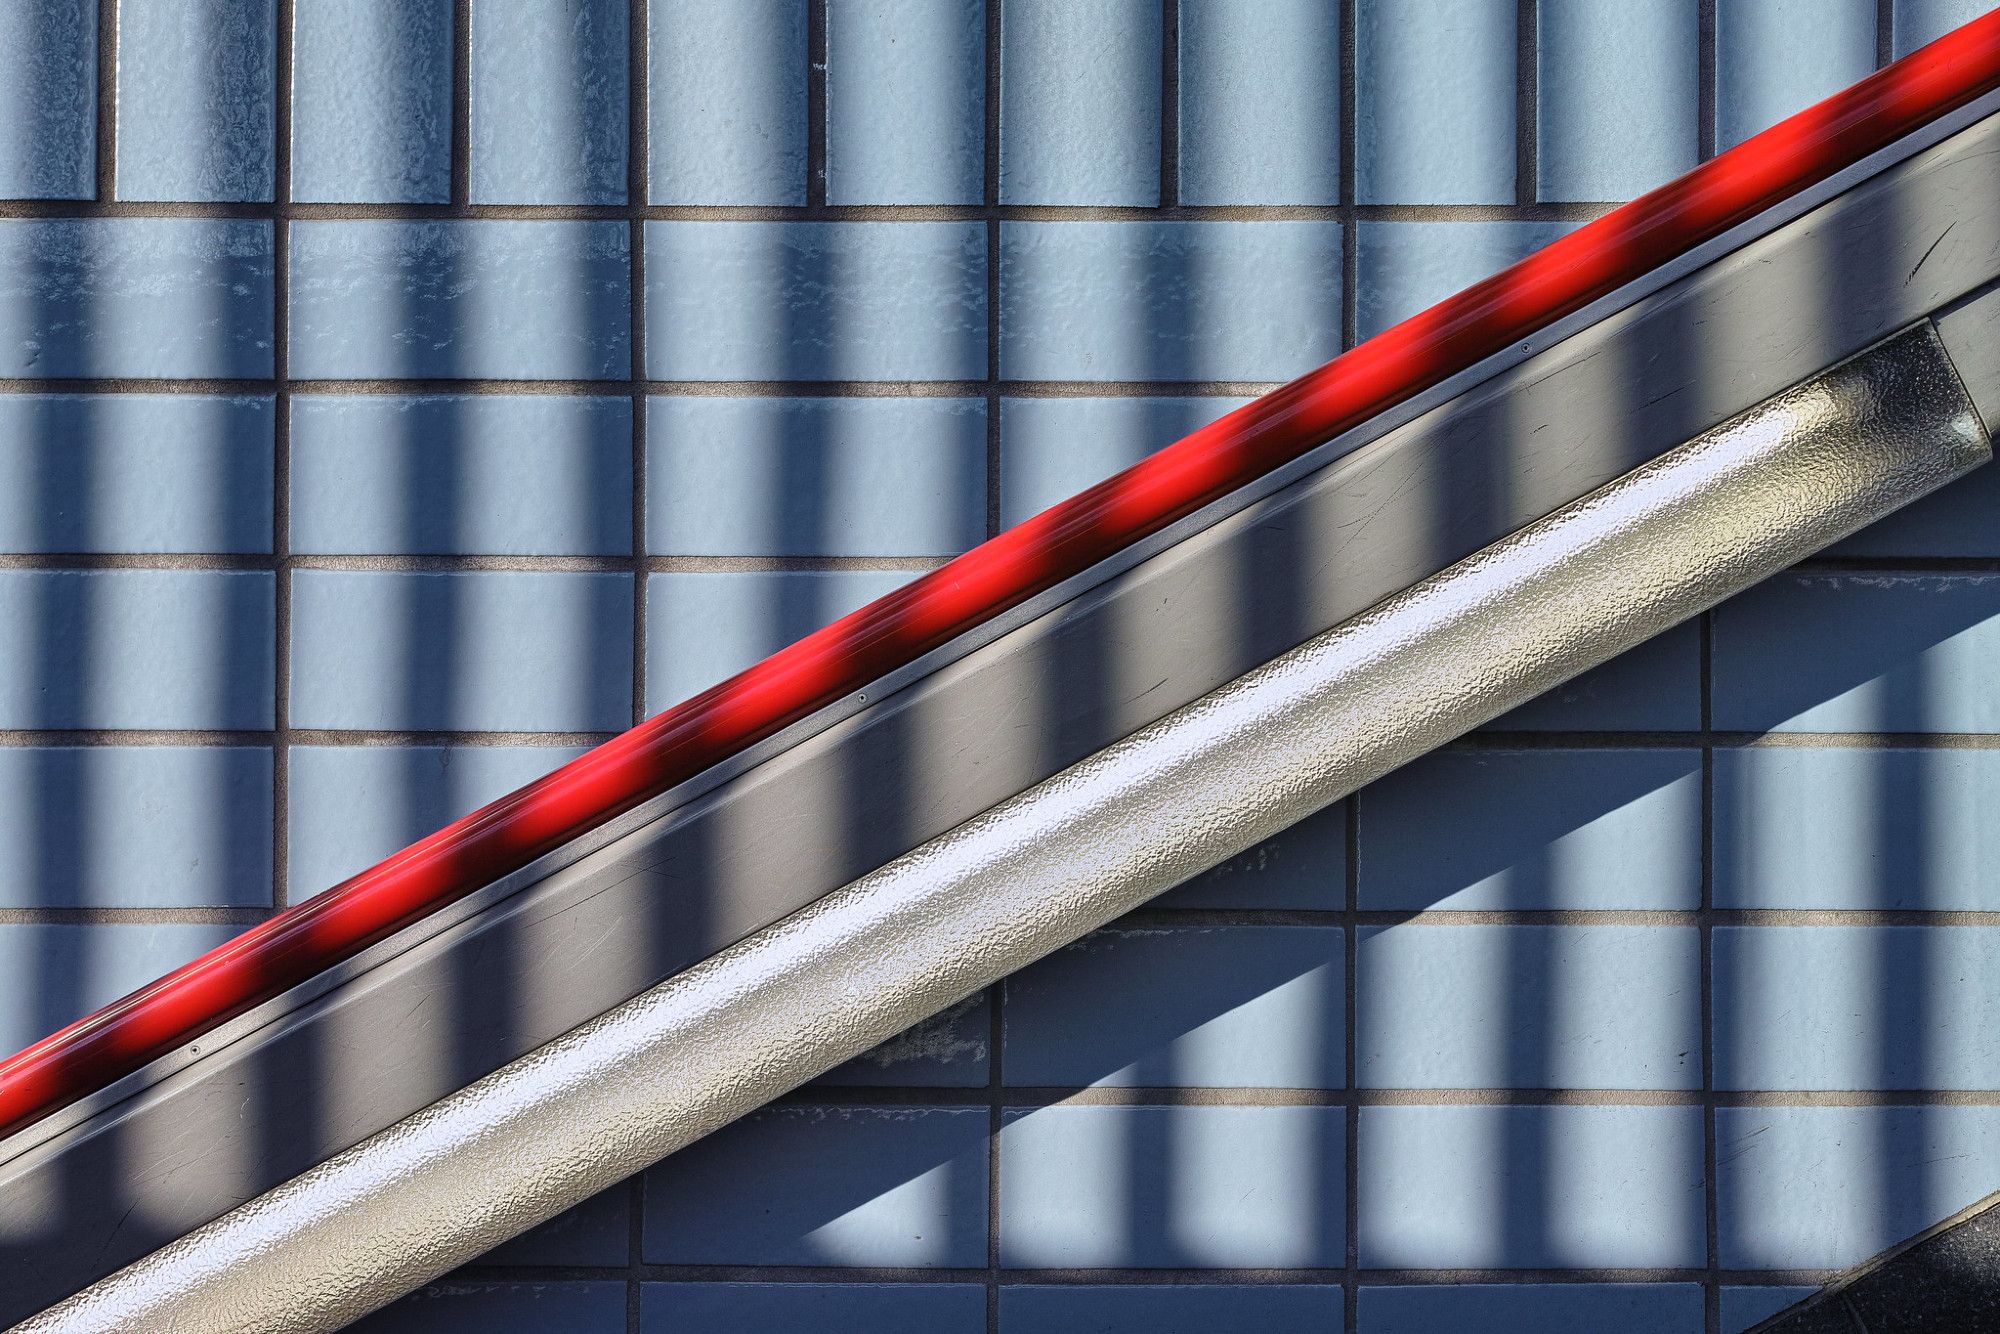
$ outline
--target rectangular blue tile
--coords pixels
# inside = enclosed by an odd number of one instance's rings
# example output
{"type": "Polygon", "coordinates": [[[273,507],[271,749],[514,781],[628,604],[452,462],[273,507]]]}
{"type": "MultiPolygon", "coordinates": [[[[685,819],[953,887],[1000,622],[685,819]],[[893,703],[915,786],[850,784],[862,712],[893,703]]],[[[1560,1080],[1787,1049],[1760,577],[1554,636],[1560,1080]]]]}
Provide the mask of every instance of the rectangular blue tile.
{"type": "Polygon", "coordinates": [[[9,980],[0,990],[0,1048],[15,1052],[237,935],[240,926],[205,923],[144,924],[117,922],[84,924],[0,923],[0,974],[9,980]]]}
{"type": "Polygon", "coordinates": [[[351,1334],[512,1334],[622,1334],[626,1329],[626,1285],[619,1281],[552,1281],[514,1282],[469,1281],[446,1278],[433,1283],[350,1326],[351,1334]]]}
{"type": "Polygon", "coordinates": [[[632,548],[632,403],[626,398],[482,394],[465,396],[303,395],[291,399],[291,549],[303,553],[468,553],[583,555],[626,555],[632,548]]]}
{"type": "Polygon", "coordinates": [[[1856,1265],[2000,1189],[2000,1106],[1878,1106],[1874,1107],[1748,1107],[1717,1110],[1720,1261],[1729,1269],[1841,1269],[1856,1265]]]}
{"type": "Polygon", "coordinates": [[[548,220],[419,221],[342,220],[292,222],[290,284],[291,373],[301,379],[389,378],[622,379],[630,372],[629,232],[623,222],[548,220]]]}
{"type": "Polygon", "coordinates": [[[1000,1138],[1000,1264],[1008,1268],[1331,1268],[1345,1262],[1344,1112],[1336,1106],[1060,1106],[1009,1110],[1000,1138]]]}
{"type": "Polygon", "coordinates": [[[655,221],[646,223],[647,374],[655,380],[982,380],[987,367],[985,229],[975,222],[881,223],[655,221]]]}
{"type": "Polygon", "coordinates": [[[0,676],[0,728],[259,729],[273,725],[275,588],[269,573],[165,570],[0,571],[0,661],[10,665],[0,676]]]}
{"type": "Polygon", "coordinates": [[[2000,825],[1991,816],[2000,797],[2000,752],[1978,749],[1904,749],[1871,747],[1759,747],[1721,749],[1715,753],[1715,902],[1725,908],[2000,911],[2000,825]]]}
{"type": "Polygon", "coordinates": [[[271,224],[263,221],[180,218],[56,219],[0,220],[0,377],[263,378],[273,373],[273,257],[271,224]]]}
{"type": "Polygon", "coordinates": [[[647,579],[647,686],[650,708],[657,711],[729,676],[915,577],[914,571],[830,571],[672,572],[653,574],[647,579]]]}
{"type": "Polygon", "coordinates": [[[291,196],[301,202],[442,203],[450,199],[453,0],[318,0],[296,8],[293,38],[291,196]]]}
{"type": "Polygon", "coordinates": [[[292,747],[288,764],[288,863],[290,897],[294,902],[330,887],[465,814],[540,777],[583,752],[581,747],[507,746],[407,747],[309,747],[292,747]]]}
{"type": "Polygon", "coordinates": [[[473,12],[470,52],[470,192],[474,204],[623,204],[627,199],[630,11],[627,0],[484,0],[473,12]]]}
{"type": "Polygon", "coordinates": [[[1135,463],[1248,401],[1243,398],[1171,397],[1059,398],[1005,398],[1001,406],[1000,504],[1002,525],[1010,527],[1135,463]]]}
{"type": "Polygon", "coordinates": [[[1000,1289],[999,1334],[1065,1334],[1086,1330],[1094,1334],[1332,1334],[1342,1328],[1342,1290],[1336,1286],[1285,1283],[1252,1285],[1204,1284],[1088,1286],[1067,1284],[1058,1286],[1010,1285],[1000,1289]]]}
{"type": "Polygon", "coordinates": [[[1160,136],[1162,91],[1162,9],[1150,0],[1104,0],[1085,6],[1069,0],[1009,0],[1003,17],[1001,88],[1000,201],[1016,205],[1114,205],[1153,207],[1160,203],[1160,136]]]}
{"type": "Polygon", "coordinates": [[[1875,68],[1876,6],[1873,0],[1716,0],[1716,135],[1718,148],[1726,148],[1858,80],[1875,68]]]}
{"type": "Polygon", "coordinates": [[[118,22],[116,195],[125,201],[267,201],[273,198],[275,170],[274,135],[276,0],[120,0],[118,22]]]}
{"type": "Polygon", "coordinates": [[[1515,198],[1516,6],[1513,0],[1434,0],[1419,7],[1392,0],[1359,0],[1357,21],[1357,190],[1362,204],[1512,204],[1515,198]]]}
{"type": "Polygon", "coordinates": [[[87,747],[69,748],[0,748],[0,906],[18,908],[259,906],[271,903],[272,762],[269,750],[246,747],[87,747]]]}
{"type": "Polygon", "coordinates": [[[1623,1334],[1699,1334],[1703,1329],[1703,1292],[1698,1284],[1517,1283],[1487,1284],[1442,1283],[1422,1286],[1368,1286],[1360,1291],[1357,1315],[1362,1334],[1428,1334],[1443,1330],[1478,1330],[1485,1334],[1542,1334],[1546,1331],[1618,1330],[1623,1334]]]}
{"type": "Polygon", "coordinates": [[[646,1284],[642,1297],[640,1334],[683,1334],[687,1331],[727,1329],[735,1334],[802,1334],[806,1331],[866,1331],[870,1334],[984,1334],[986,1290],[978,1284],[875,1284],[671,1282],[646,1284]]]}
{"type": "Polygon", "coordinates": [[[827,1087],[884,1087],[963,1088],[983,1087],[988,1082],[991,1012],[986,992],[959,1002],[821,1076],[814,1084],[827,1087]]]}
{"type": "Polygon", "coordinates": [[[1432,753],[1364,790],[1358,797],[1360,903],[1365,910],[1691,909],[1699,903],[1701,840],[1701,756],[1694,750],[1488,750],[1432,753]]]}
{"type": "Polygon", "coordinates": [[[1337,10],[1315,0],[1270,0],[1251,6],[1224,0],[1183,0],[1179,13],[1179,165],[1181,202],[1192,205],[1331,205],[1339,202],[1340,33],[1337,10]]]}
{"type": "Polygon", "coordinates": [[[632,579],[625,574],[522,572],[436,573],[339,572],[312,570],[294,574],[290,720],[296,728],[433,730],[620,731],[631,723],[632,579]]]}
{"type": "Polygon", "coordinates": [[[274,404],[270,397],[141,394],[87,395],[23,394],[0,397],[0,550],[22,552],[165,553],[245,553],[270,551],[272,537],[274,404]]]}
{"type": "Polygon", "coordinates": [[[1702,1114],[1696,1106],[1372,1106],[1360,1109],[1358,1234],[1362,1267],[1431,1269],[1699,1267],[1705,1261],[1702,1114]]]}
{"type": "Polygon", "coordinates": [[[1804,732],[2000,732],[2000,681],[1990,669],[2000,651],[2000,576],[1973,574],[1872,575],[1795,573],[1780,575],[1726,603],[1714,615],[1713,703],[1715,726],[1725,730],[1804,732]]]}
{"type": "Polygon", "coordinates": [[[1771,1286],[1767,1287],[1724,1287],[1720,1293],[1720,1334],[1742,1334],[1761,1321],[1781,1312],[1819,1291],[1815,1286],[1771,1286]]]}
{"type": "Polygon", "coordinates": [[[1828,549],[1829,556],[2000,557],[2000,468],[1989,464],[1877,522],[1828,549]]]}
{"type": "Polygon", "coordinates": [[[1348,828],[1347,805],[1343,801],[1309,816],[1272,838],[1190,880],[1154,900],[1154,907],[1196,909],[1273,909],[1340,910],[1345,906],[1347,886],[1346,848],[1348,828]]]}
{"type": "Polygon", "coordinates": [[[1698,160],[1697,88],[1698,82],[1697,9],[1679,0],[1629,0],[1610,6],[1598,0],[1541,0],[1538,13],[1538,197],[1547,200],[1625,201],[1692,168],[1698,160]]]}
{"type": "Polygon", "coordinates": [[[1370,337],[1526,257],[1574,229],[1577,223],[1554,221],[1512,221],[1420,222],[1366,221],[1359,224],[1357,317],[1362,338],[1370,337]]]}
{"type": "Polygon", "coordinates": [[[807,0],[649,0],[649,202],[670,205],[803,205],[806,201],[807,0]]]}
{"type": "Polygon", "coordinates": [[[1344,1085],[1345,933],[1333,927],[1236,925],[1102,930],[1016,973],[1004,983],[1005,1081],[1011,1086],[1338,1088],[1344,1085]]]}
{"type": "Polygon", "coordinates": [[[1893,28],[1895,56],[1905,55],[1984,14],[1993,8],[1992,0],[1895,0],[1893,28]]]}
{"type": "Polygon", "coordinates": [[[647,1175],[644,1257],[653,1263],[921,1268],[978,1266],[985,1264],[987,1204],[987,1112],[982,1108],[789,1107],[766,1108],[669,1157],[647,1175]]]}
{"type": "Polygon", "coordinates": [[[1366,1087],[1443,1089],[1490,1088],[1696,1089],[1701,1086],[1700,941],[1693,928],[1638,926],[1405,924],[1361,933],[1357,965],[1357,1077],[1366,1087]]]}
{"type": "Polygon", "coordinates": [[[1686,622],[1501,716],[1486,727],[1487,731],[1697,731],[1701,725],[1700,678],[1701,635],[1697,622],[1686,622]]]}
{"type": "Polygon", "coordinates": [[[1718,927],[1714,934],[1716,1086],[1757,1090],[1974,1090],[2000,1087],[2000,933],[1983,927],[1917,926],[1718,927]]]}
{"type": "Polygon", "coordinates": [[[981,5],[940,5],[927,0],[830,0],[827,11],[827,200],[834,205],[978,204],[983,198],[985,14],[981,5]]]}
{"type": "Polygon", "coordinates": [[[0,199],[91,199],[95,194],[97,1],[93,0],[18,0],[0,9],[0,86],[14,90],[0,105],[0,199]]]}
{"type": "Polygon", "coordinates": [[[956,555],[986,536],[986,411],[983,399],[658,397],[647,406],[648,551],[657,555],[914,557],[956,555]]]}
{"type": "Polygon", "coordinates": [[[1313,221],[1093,222],[1003,223],[1001,235],[1001,364],[1004,377],[1017,380],[1176,380],[1275,381],[1290,379],[1338,353],[1342,239],[1339,224],[1313,221]]]}
{"type": "Polygon", "coordinates": [[[636,1195],[630,1183],[620,1183],[583,1201],[482,1256],[477,1263],[483,1266],[586,1266],[623,1267],[630,1262],[631,1215],[636,1195]]]}

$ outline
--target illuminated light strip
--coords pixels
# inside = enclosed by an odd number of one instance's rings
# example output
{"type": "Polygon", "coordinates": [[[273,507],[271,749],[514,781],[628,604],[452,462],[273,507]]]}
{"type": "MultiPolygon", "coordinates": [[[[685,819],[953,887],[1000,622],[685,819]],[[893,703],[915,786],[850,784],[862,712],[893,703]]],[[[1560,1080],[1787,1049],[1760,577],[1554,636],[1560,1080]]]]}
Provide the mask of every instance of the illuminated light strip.
{"type": "Polygon", "coordinates": [[[109,1084],[160,1055],[701,772],[1374,416],[1418,394],[2000,85],[2000,11],[1983,17],[1438,305],[778,653],[227,943],[0,1063],[0,1135],[109,1084]]]}
{"type": "Polygon", "coordinates": [[[336,1330],[1241,851],[1400,765],[1696,614],[1990,459],[1988,434],[1929,321],[1662,456],[1353,618],[193,1232],[15,1328],[14,1334],[300,1334],[336,1330]]]}

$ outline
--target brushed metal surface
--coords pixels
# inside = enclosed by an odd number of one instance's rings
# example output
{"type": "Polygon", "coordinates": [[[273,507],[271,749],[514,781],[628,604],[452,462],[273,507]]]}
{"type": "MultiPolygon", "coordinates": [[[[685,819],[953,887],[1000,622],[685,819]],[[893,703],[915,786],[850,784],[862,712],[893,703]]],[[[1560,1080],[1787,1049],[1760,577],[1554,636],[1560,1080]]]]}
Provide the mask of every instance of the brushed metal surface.
{"type": "Polygon", "coordinates": [[[1987,435],[1928,322],[1665,455],[1236,680],[17,1326],[17,1334],[115,1330],[165,1334],[333,1330],[679,1148],[1414,758],[1913,500],[1991,457],[1987,435]]]}

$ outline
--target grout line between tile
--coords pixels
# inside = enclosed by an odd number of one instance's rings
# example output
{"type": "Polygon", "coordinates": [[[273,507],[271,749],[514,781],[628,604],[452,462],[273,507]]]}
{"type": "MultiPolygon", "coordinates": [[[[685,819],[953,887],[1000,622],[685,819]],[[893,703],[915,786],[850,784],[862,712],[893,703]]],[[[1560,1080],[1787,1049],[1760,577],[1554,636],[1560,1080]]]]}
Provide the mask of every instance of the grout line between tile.
{"type": "Polygon", "coordinates": [[[1161,92],[1161,122],[1159,132],[1159,204],[1161,210],[1172,210],[1180,206],[1180,37],[1181,23],[1180,0],[1161,0],[1162,11],[1161,92]]]}
{"type": "MultiPolygon", "coordinates": [[[[624,213],[628,221],[630,319],[628,345],[632,428],[631,443],[631,521],[628,566],[632,582],[631,659],[631,718],[635,725],[648,716],[647,648],[648,574],[656,567],[649,554],[647,512],[648,395],[646,391],[646,317],[645,210],[650,198],[650,0],[631,0],[628,35],[627,192],[624,213]]],[[[625,1321],[626,1334],[641,1334],[644,1324],[645,1171],[630,1176],[626,1185],[627,1246],[625,1321]]]]}
{"type": "Polygon", "coordinates": [[[276,388],[273,416],[273,489],[271,562],[274,573],[272,775],[272,907],[280,910],[289,903],[289,778],[293,572],[290,526],[292,431],[289,380],[289,208],[292,191],[292,147],[296,0],[280,0],[275,14],[273,147],[274,151],[273,250],[273,378],[276,388]]]}
{"type": "Polygon", "coordinates": [[[1358,1279],[1360,1271],[1360,1132],[1358,1050],[1358,950],[1360,930],[1360,803],[1357,794],[1345,798],[1346,824],[1343,852],[1345,876],[1345,901],[1342,915],[1344,986],[1343,1046],[1345,1107],[1343,1130],[1344,1233],[1345,1241],[1343,1287],[1344,1330],[1358,1329],[1358,1279]]]}
{"type": "MultiPolygon", "coordinates": [[[[1001,532],[1004,458],[1002,425],[1001,260],[1000,185],[1001,148],[1003,0],[985,0],[982,119],[983,135],[981,200],[985,241],[986,358],[985,405],[985,471],[986,533],[991,536],[1001,532]]],[[[983,1326],[987,1334],[1000,1334],[1001,1137],[1004,1127],[1004,1016],[1005,982],[988,987],[988,1081],[982,1092],[987,1118],[985,1248],[983,1326]]]]}
{"type": "Polygon", "coordinates": [[[983,123],[981,212],[985,235],[985,300],[986,378],[981,386],[986,414],[984,450],[985,482],[985,531],[989,538],[1002,530],[1004,472],[1001,344],[1001,238],[999,196],[1001,137],[1001,79],[1002,0],[986,0],[982,116],[983,123]]]}
{"type": "Polygon", "coordinates": [[[627,188],[630,320],[628,350],[632,380],[631,509],[629,568],[632,580],[631,706],[634,725],[648,717],[647,677],[648,575],[653,569],[648,546],[647,491],[648,401],[643,388],[646,363],[646,303],[645,224],[640,212],[650,195],[649,0],[632,0],[630,12],[627,188]]]}
{"type": "MultiPolygon", "coordinates": [[[[1714,1009],[1715,1002],[1713,936],[1715,920],[1714,791],[1714,746],[1708,743],[1701,750],[1700,839],[1700,893],[1698,915],[1698,1013],[1701,1074],[1704,1202],[1704,1334],[1720,1334],[1720,1313],[1719,1160],[1715,1090],[1714,1009]]],[[[1698,653],[1700,721],[1705,734],[1711,730],[1713,710],[1713,612],[1703,612],[1698,621],[1699,640],[1698,653]]]]}
{"type": "Polygon", "coordinates": [[[95,197],[90,206],[105,206],[115,202],[116,188],[118,0],[99,0],[98,11],[96,126],[95,197]]]}
{"type": "MultiPolygon", "coordinates": [[[[733,222],[977,222],[993,216],[1012,222],[1342,221],[1348,210],[1339,205],[1174,205],[1159,207],[1107,205],[1003,205],[994,210],[973,204],[721,205],[483,203],[455,199],[446,203],[366,203],[300,202],[292,206],[292,217],[317,221],[509,220],[516,221],[630,220],[733,222]]],[[[128,201],[106,200],[0,199],[0,218],[211,219],[263,219],[272,215],[270,203],[210,201],[128,201]]],[[[1368,204],[1354,210],[1370,220],[1420,222],[1521,221],[1587,221],[1615,209],[1620,201],[1560,201],[1519,204],[1368,204]]],[[[470,167],[454,149],[454,190],[466,188],[470,167]]]]}
{"type": "Polygon", "coordinates": [[[1340,333],[1342,349],[1354,347],[1360,340],[1358,332],[1358,261],[1359,243],[1358,220],[1362,213],[1358,203],[1358,0],[1339,0],[1338,21],[1339,26],[1338,199],[1335,215],[1340,224],[1342,263],[1340,333]]]}
{"type": "Polygon", "coordinates": [[[1712,158],[1718,150],[1717,135],[1718,76],[1717,41],[1717,0],[1696,0],[1697,26],[1697,155],[1702,162],[1712,158]]]}
{"type": "MultiPolygon", "coordinates": [[[[979,1283],[987,1271],[977,1268],[923,1268],[645,1263],[638,1267],[642,1281],[672,1283],[752,1283],[941,1285],[979,1283]]],[[[1003,1272],[998,1286],[1061,1285],[1121,1286],[1134,1285],[1323,1285],[1343,1282],[1344,1269],[1133,1268],[1129,1269],[1017,1269],[1003,1272]]],[[[1682,1268],[1641,1269],[1474,1269],[1364,1269],[1358,1274],[1360,1286],[1646,1284],[1699,1283],[1703,1270],[1682,1268]]],[[[624,1268],[613,1266],[485,1264],[457,1271],[468,1280],[532,1282],[621,1280],[627,1276],[624,1268]]],[[[1839,1277],[1839,1270],[1746,1270],[1724,1272],[1728,1282],[1737,1286],[1818,1286],[1839,1277]]]]}
{"type": "Polygon", "coordinates": [[[1538,199],[1539,95],[1538,0],[1516,0],[1516,165],[1515,204],[1520,207],[1532,207],[1538,199]]]}
{"type": "MultiPolygon", "coordinates": [[[[387,206],[387,211],[376,216],[403,218],[417,216],[460,216],[469,209],[471,201],[471,79],[473,28],[473,0],[453,0],[451,124],[449,204],[427,208],[407,204],[387,206]]],[[[311,217],[335,216],[316,212],[311,217]]]]}
{"type": "MultiPolygon", "coordinates": [[[[1343,1114],[1343,1214],[1342,1329],[1351,1334],[1359,1329],[1360,1222],[1359,1187],[1361,1142],[1358,1097],[1358,951],[1360,928],[1360,846],[1361,804],[1357,793],[1344,798],[1346,825],[1342,848],[1345,888],[1342,909],[1344,988],[1343,1041],[1344,1091],[1349,1101],[1343,1114]]],[[[1339,73],[1337,147],[1337,180],[1342,272],[1339,317],[1342,349],[1358,344],[1359,235],[1357,222],[1358,170],[1358,0],[1338,0],[1337,31],[1339,73]]]]}

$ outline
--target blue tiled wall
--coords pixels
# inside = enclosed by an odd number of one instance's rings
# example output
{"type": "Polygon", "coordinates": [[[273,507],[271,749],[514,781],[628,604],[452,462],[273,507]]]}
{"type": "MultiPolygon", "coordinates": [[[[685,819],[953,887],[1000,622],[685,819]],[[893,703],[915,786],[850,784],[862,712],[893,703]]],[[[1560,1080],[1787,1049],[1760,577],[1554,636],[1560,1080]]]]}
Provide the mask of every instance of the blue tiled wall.
{"type": "Polygon", "coordinates": [[[663,205],[803,205],[807,200],[808,0],[647,0],[649,200],[663,205]]]}
{"type": "Polygon", "coordinates": [[[1866,75],[1877,65],[1877,8],[1872,0],[1717,0],[1716,129],[1718,147],[1728,147],[1866,75]]]}
{"type": "MultiPolygon", "coordinates": [[[[1179,436],[1989,6],[1976,0],[609,0],[22,0],[0,6],[0,1044],[19,1046],[1179,436]]],[[[1397,774],[366,1322],[377,1331],[1407,1331],[1453,1328],[1726,1334],[2000,1184],[1996,904],[2000,474],[1975,478],[1397,774]]]]}
{"type": "Polygon", "coordinates": [[[1697,7],[1680,0],[1628,0],[1620,5],[1594,0],[1542,0],[1538,7],[1537,78],[1537,189],[1541,199],[1620,199],[1641,193],[1691,168],[1699,158],[1699,17],[1697,7]]]}
{"type": "Polygon", "coordinates": [[[1180,198],[1190,205],[1332,205],[1340,202],[1342,89],[1339,9],[1315,0],[1269,0],[1251,5],[1234,0],[1183,0],[1179,7],[1178,162],[1180,198]]]}
{"type": "Polygon", "coordinates": [[[1024,1270],[1217,1269],[1338,1269],[1347,1250],[1343,1192],[1330,1188],[1343,1172],[1345,1115],[1339,1107],[1304,1105],[1059,1105],[1007,1110],[999,1138],[999,1260],[1005,1268],[1024,1270]]]}
{"type": "Polygon", "coordinates": [[[828,202],[839,205],[971,205],[982,201],[985,151],[984,99],[985,15],[980,5],[935,4],[924,0],[832,0],[827,9],[826,184],[828,202]]]}
{"type": "Polygon", "coordinates": [[[542,0],[485,0],[472,10],[470,57],[470,198],[477,204],[620,204],[627,200],[630,20],[625,0],[570,0],[559,7],[542,0]]]}
{"type": "Polygon", "coordinates": [[[617,556],[632,552],[632,402],[626,398],[545,395],[323,395],[295,396],[290,413],[290,542],[293,552],[324,555],[405,554],[617,556]]]}
{"type": "Polygon", "coordinates": [[[273,224],[264,221],[174,217],[0,219],[0,374],[31,383],[45,378],[186,379],[267,379],[274,369],[273,224]]]}
{"type": "Polygon", "coordinates": [[[1367,205],[1514,204],[1517,190],[1517,6],[1509,0],[1433,0],[1425,5],[1399,0],[1356,0],[1356,199],[1367,205]]]}
{"type": "Polygon", "coordinates": [[[1278,382],[1302,373],[1338,352],[1343,231],[1334,222],[1278,220],[1263,221],[1125,222],[1004,222],[1000,229],[1000,373],[1011,381],[1278,382]]]}
{"type": "Polygon", "coordinates": [[[116,74],[117,120],[116,194],[120,200],[257,202],[273,200],[276,173],[275,116],[277,0],[119,0],[116,74]]]}
{"type": "Polygon", "coordinates": [[[1010,0],[1002,21],[999,200],[1008,205],[1120,205],[1142,208],[1156,206],[1160,198],[1163,6],[1150,0],[1102,0],[1083,6],[1065,0],[1010,0]]]}
{"type": "Polygon", "coordinates": [[[295,9],[293,29],[291,196],[296,201],[319,203],[448,203],[451,187],[452,6],[449,0],[321,0],[295,9]]]}
{"type": "Polygon", "coordinates": [[[524,220],[410,221],[364,219],[292,223],[287,313],[292,374],[304,380],[621,380],[630,373],[630,237],[628,227],[608,221],[524,220]]]}
{"type": "Polygon", "coordinates": [[[29,0],[0,9],[0,84],[9,90],[0,104],[0,192],[8,198],[90,199],[94,191],[96,157],[97,24],[100,6],[94,0],[29,0]]]}

